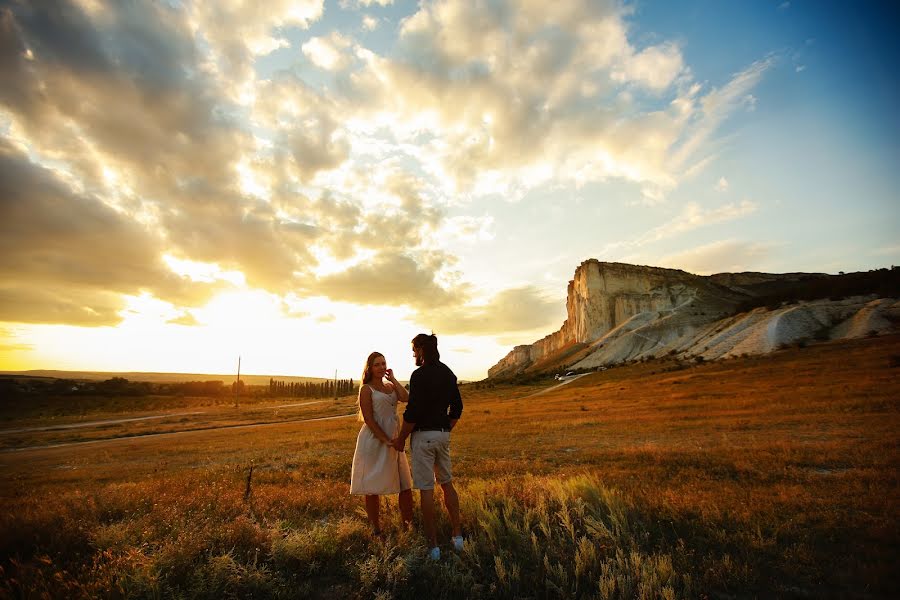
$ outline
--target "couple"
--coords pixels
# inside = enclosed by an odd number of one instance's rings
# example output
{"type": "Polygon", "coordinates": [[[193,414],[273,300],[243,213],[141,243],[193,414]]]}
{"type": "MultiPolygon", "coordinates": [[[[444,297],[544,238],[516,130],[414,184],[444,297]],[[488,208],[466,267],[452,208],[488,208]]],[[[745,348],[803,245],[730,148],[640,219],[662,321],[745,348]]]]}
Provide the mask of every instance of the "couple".
{"type": "Polygon", "coordinates": [[[460,523],[458,496],[453,485],[449,450],[450,432],[460,418],[463,408],[456,377],[448,367],[440,362],[436,335],[418,334],[411,342],[417,368],[411,375],[408,392],[396,379],[382,354],[374,352],[367,358],[359,394],[360,418],[365,422],[358,435],[351,476],[351,494],[365,495],[366,512],[376,534],[380,533],[380,495],[399,493],[399,506],[402,520],[407,525],[412,523],[413,503],[411,487],[420,490],[423,528],[431,546],[430,557],[434,560],[441,558],[435,528],[433,492],[436,481],[441,486],[452,529],[452,544],[457,551],[463,546],[460,523]],[[412,434],[411,447],[412,473],[404,451],[406,438],[412,434]],[[407,403],[401,428],[396,411],[397,401],[407,403]]]}

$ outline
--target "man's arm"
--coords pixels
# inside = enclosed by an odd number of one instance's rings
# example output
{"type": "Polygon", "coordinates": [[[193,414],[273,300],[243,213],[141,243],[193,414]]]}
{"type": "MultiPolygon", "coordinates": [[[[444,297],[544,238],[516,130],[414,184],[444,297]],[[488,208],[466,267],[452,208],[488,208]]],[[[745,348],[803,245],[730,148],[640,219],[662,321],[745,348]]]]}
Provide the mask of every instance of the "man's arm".
{"type": "Polygon", "coordinates": [[[463,409],[463,404],[455,376],[454,376],[452,381],[450,393],[450,399],[448,415],[451,429],[455,428],[458,421],[461,416],[463,409]]]}
{"type": "Polygon", "coordinates": [[[411,434],[419,417],[418,416],[421,401],[419,392],[418,371],[414,371],[410,377],[408,399],[406,408],[403,414],[403,425],[399,435],[392,441],[392,445],[399,451],[403,451],[407,437],[411,434]]]}
{"type": "Polygon", "coordinates": [[[405,447],[405,442],[407,438],[411,433],[415,426],[415,422],[406,421],[404,417],[404,422],[399,434],[392,442],[393,447],[398,451],[403,451],[405,447]]]}

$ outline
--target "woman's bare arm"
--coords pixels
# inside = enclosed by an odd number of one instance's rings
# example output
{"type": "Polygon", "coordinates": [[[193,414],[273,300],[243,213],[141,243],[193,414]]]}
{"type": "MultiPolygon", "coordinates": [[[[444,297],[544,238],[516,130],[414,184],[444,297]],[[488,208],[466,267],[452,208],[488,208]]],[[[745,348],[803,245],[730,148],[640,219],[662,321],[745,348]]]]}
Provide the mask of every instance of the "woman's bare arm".
{"type": "Polygon", "coordinates": [[[394,376],[392,370],[388,370],[386,374],[394,390],[396,391],[399,402],[407,402],[409,397],[408,392],[404,386],[400,384],[398,380],[394,376]]]}

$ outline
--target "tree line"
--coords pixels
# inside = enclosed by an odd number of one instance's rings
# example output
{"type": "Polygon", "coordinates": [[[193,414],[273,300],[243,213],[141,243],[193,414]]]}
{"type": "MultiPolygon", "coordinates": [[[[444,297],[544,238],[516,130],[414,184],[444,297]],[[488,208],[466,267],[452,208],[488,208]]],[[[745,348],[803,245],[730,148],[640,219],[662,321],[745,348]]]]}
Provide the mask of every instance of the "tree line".
{"type": "Polygon", "coordinates": [[[0,379],[0,393],[14,395],[49,394],[57,396],[100,396],[104,397],[157,395],[162,396],[179,396],[224,397],[244,389],[243,381],[239,382],[239,390],[235,390],[235,383],[228,387],[222,380],[161,383],[137,381],[130,381],[121,377],[115,377],[102,381],[92,381],[61,379],[27,378],[16,378],[10,377],[0,379]]]}
{"type": "Polygon", "coordinates": [[[735,308],[735,314],[748,311],[764,306],[771,310],[777,309],[784,303],[825,299],[836,301],[852,296],[876,295],[880,297],[900,297],[900,267],[892,265],[890,269],[884,268],[864,272],[842,273],[838,275],[805,275],[798,281],[767,282],[759,286],[768,290],[763,293],[742,302],[735,308]]]}
{"type": "Polygon", "coordinates": [[[331,380],[319,383],[307,382],[289,382],[281,381],[270,378],[269,387],[269,395],[274,396],[305,398],[325,398],[339,396],[355,395],[358,387],[352,379],[331,380]]]}

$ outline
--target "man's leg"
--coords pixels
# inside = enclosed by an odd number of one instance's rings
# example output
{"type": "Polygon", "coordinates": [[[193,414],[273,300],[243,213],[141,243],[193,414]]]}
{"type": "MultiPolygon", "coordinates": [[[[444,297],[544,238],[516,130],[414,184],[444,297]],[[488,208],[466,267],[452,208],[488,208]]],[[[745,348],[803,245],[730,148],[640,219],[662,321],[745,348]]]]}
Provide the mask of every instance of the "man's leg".
{"type": "Polygon", "coordinates": [[[434,514],[434,506],[433,489],[420,489],[421,509],[424,533],[432,548],[437,547],[436,532],[434,514]]]}
{"type": "Polygon", "coordinates": [[[456,537],[461,535],[461,530],[459,506],[459,502],[458,495],[453,485],[452,481],[440,485],[443,492],[445,506],[448,514],[452,529],[452,536],[456,537]]]}
{"type": "MultiPolygon", "coordinates": [[[[441,443],[437,445],[435,452],[434,472],[436,481],[440,484],[443,491],[444,503],[447,510],[452,529],[452,535],[455,539],[461,535],[460,513],[458,496],[452,481],[452,465],[449,448],[450,444],[450,433],[445,431],[442,435],[441,443]]],[[[458,542],[454,541],[454,546],[458,542]]]]}

